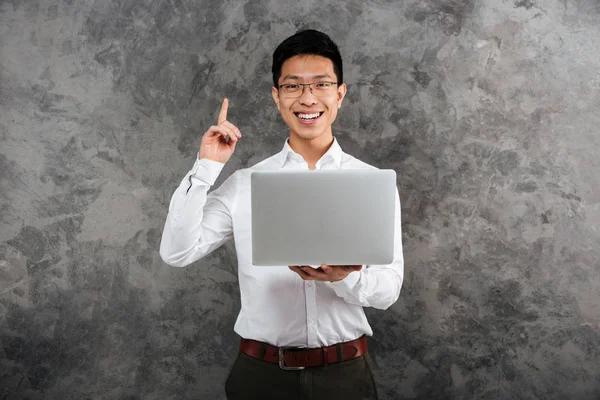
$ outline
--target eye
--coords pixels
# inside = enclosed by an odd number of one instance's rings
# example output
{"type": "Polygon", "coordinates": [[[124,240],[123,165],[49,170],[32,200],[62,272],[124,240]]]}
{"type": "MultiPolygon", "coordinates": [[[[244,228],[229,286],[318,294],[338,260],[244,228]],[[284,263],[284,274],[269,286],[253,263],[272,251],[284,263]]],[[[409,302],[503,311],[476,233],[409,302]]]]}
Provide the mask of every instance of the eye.
{"type": "Polygon", "coordinates": [[[328,82],[318,82],[316,86],[320,88],[326,88],[332,85],[328,82]]]}
{"type": "Polygon", "coordinates": [[[293,90],[298,88],[299,86],[296,84],[287,84],[283,85],[284,88],[289,90],[293,90]]]}

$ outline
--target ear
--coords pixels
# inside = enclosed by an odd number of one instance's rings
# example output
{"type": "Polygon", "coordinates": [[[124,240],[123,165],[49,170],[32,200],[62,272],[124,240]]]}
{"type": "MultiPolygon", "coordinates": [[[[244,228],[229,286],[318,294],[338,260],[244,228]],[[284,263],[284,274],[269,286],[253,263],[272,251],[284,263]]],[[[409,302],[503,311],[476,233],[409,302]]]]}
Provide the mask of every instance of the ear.
{"type": "Polygon", "coordinates": [[[347,87],[345,83],[342,83],[342,84],[338,86],[337,97],[338,109],[341,107],[342,103],[343,100],[347,92],[347,87]]]}
{"type": "Polygon", "coordinates": [[[279,93],[276,87],[273,86],[272,89],[271,93],[274,100],[278,109],[279,110],[280,110],[279,95],[279,93]]]}

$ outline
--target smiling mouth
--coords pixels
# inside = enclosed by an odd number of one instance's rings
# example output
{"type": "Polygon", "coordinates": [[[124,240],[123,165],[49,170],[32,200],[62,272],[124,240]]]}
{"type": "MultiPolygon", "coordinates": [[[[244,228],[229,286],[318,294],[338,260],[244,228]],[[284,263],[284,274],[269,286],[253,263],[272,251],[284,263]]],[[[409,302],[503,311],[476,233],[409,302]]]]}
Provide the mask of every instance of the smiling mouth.
{"type": "Polygon", "coordinates": [[[321,117],[324,113],[325,112],[306,113],[294,112],[295,115],[302,121],[309,122],[314,121],[321,117]]]}

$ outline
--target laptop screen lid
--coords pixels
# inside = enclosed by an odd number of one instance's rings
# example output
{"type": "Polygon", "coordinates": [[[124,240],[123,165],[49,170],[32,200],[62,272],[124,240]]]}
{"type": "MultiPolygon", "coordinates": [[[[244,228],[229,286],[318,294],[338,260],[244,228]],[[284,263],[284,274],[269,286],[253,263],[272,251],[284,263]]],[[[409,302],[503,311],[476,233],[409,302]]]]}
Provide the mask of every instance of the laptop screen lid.
{"type": "Polygon", "coordinates": [[[252,251],[252,264],[258,266],[319,265],[353,265],[388,264],[393,262],[395,218],[396,172],[390,169],[346,169],[342,170],[294,170],[260,171],[251,173],[252,251]]]}

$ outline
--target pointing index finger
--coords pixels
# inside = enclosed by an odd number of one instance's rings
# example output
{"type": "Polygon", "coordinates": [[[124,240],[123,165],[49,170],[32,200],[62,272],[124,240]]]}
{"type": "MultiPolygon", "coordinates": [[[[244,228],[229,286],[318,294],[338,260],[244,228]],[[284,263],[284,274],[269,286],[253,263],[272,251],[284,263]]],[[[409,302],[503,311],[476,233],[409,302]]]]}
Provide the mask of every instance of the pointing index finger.
{"type": "Polygon", "coordinates": [[[218,118],[218,123],[219,125],[225,121],[227,120],[228,100],[226,97],[223,101],[222,105],[218,118]]]}

